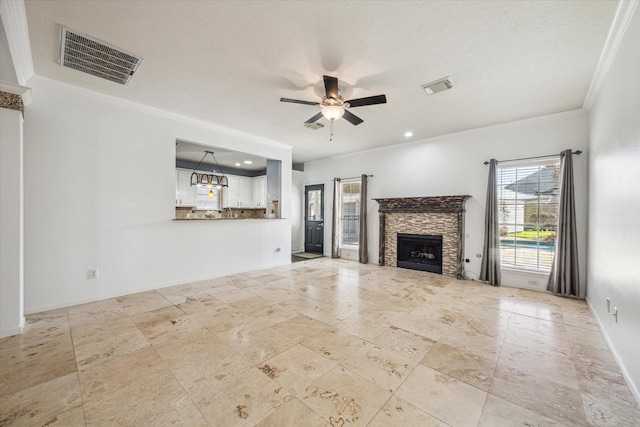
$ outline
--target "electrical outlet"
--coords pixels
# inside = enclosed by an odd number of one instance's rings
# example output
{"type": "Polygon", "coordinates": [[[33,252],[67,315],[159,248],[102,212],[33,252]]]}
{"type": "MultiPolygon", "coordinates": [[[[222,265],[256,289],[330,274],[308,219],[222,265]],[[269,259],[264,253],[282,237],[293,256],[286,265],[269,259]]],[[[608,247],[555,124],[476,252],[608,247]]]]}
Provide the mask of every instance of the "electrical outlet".
{"type": "Polygon", "coordinates": [[[98,279],[99,277],[99,271],[96,267],[96,269],[91,270],[90,269],[88,273],[89,279],[98,279]]]}
{"type": "Polygon", "coordinates": [[[533,286],[539,286],[539,281],[534,279],[528,279],[528,285],[533,286]]]}

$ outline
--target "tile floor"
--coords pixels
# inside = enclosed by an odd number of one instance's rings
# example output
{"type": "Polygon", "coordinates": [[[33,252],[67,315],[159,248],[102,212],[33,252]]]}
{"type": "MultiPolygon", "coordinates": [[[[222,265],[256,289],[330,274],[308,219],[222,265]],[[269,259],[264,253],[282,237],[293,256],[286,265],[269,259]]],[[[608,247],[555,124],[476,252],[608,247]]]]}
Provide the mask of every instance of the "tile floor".
{"type": "Polygon", "coordinates": [[[162,289],[28,316],[25,334],[0,340],[0,425],[121,426],[475,426],[640,426],[640,412],[585,302],[505,287],[497,288],[428,273],[320,258],[286,266],[162,289]]]}

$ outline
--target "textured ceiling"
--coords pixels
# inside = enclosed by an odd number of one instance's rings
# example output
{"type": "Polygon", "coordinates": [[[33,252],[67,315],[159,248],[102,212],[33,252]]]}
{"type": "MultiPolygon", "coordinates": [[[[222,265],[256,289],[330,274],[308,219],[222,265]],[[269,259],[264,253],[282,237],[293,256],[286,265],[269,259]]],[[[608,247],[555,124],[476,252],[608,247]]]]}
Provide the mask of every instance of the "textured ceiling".
{"type": "Polygon", "coordinates": [[[298,162],[502,123],[581,107],[593,75],[618,3],[613,1],[439,1],[337,2],[315,1],[280,2],[262,1],[25,1],[35,70],[38,74],[155,107],[204,120],[293,146],[293,158],[298,162]],[[130,84],[123,86],[58,66],[60,24],[104,41],[145,58],[130,84]],[[335,139],[329,144],[329,126],[314,131],[303,127],[303,122],[318,112],[315,106],[280,103],[280,97],[317,101],[323,94],[322,75],[337,76],[344,99],[386,94],[389,103],[352,109],[365,122],[356,127],[343,120],[335,122],[335,139]],[[426,95],[420,85],[450,75],[455,83],[454,89],[431,96],[426,95]],[[413,132],[411,139],[402,136],[409,130],[413,132]]]}

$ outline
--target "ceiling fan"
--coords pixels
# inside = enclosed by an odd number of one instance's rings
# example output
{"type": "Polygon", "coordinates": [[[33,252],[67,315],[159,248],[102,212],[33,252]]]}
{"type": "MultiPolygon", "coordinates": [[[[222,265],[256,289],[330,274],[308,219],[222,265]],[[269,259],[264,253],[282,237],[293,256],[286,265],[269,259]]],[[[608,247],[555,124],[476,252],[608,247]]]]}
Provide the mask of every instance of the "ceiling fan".
{"type": "Polygon", "coordinates": [[[353,99],[345,101],[339,93],[338,82],[337,77],[323,76],[326,95],[323,97],[321,102],[315,102],[285,98],[279,99],[282,102],[319,106],[321,111],[306,121],[305,124],[309,124],[314,123],[323,117],[331,121],[331,138],[333,135],[333,122],[343,117],[353,125],[358,125],[364,121],[349,111],[349,108],[386,103],[386,96],[382,95],[353,99]]]}

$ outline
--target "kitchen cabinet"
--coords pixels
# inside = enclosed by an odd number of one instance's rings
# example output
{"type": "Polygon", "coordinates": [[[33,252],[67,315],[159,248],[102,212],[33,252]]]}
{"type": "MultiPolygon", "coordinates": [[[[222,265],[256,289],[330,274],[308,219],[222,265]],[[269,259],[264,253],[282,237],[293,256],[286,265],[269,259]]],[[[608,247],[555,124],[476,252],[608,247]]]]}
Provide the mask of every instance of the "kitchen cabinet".
{"type": "Polygon", "coordinates": [[[267,200],[267,179],[266,175],[252,178],[252,206],[256,208],[266,208],[267,200]]]}
{"type": "Polygon", "coordinates": [[[176,169],[176,207],[192,207],[196,205],[196,187],[190,185],[190,182],[192,171],[186,170],[176,169]]]}
{"type": "Polygon", "coordinates": [[[250,208],[252,205],[252,183],[251,178],[239,176],[227,175],[228,182],[228,186],[225,190],[224,205],[225,208],[232,208],[243,207],[250,208]]]}

